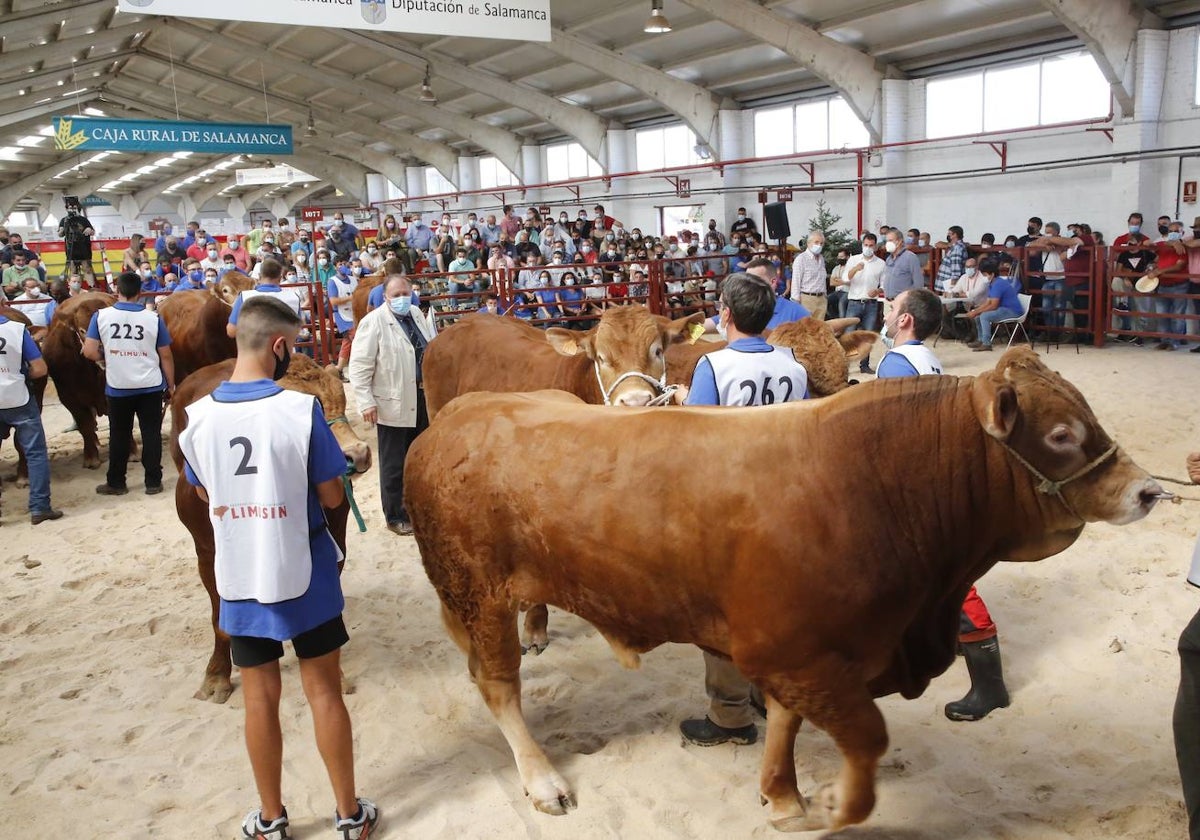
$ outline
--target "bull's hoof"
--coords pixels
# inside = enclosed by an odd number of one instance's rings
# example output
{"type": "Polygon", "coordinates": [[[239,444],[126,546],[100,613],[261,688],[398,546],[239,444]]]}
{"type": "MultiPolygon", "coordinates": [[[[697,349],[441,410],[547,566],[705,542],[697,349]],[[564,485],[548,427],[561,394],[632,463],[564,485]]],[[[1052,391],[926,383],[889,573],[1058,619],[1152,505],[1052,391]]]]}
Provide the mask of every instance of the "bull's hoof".
{"type": "Polygon", "coordinates": [[[102,462],[98,456],[85,456],[83,464],[84,468],[90,470],[99,468],[102,462]]]}
{"type": "Polygon", "coordinates": [[[532,655],[536,656],[545,651],[549,643],[547,639],[543,641],[533,641],[527,645],[521,644],[522,655],[532,655]]]}
{"type": "Polygon", "coordinates": [[[24,489],[28,488],[29,484],[28,477],[18,475],[15,480],[15,489],[24,489]]]}
{"type": "Polygon", "coordinates": [[[195,699],[221,704],[226,703],[233,691],[233,687],[229,677],[209,675],[204,680],[200,688],[194,695],[195,699]]]}
{"type": "Polygon", "coordinates": [[[563,815],[577,807],[577,802],[574,794],[563,779],[555,773],[535,782],[526,792],[536,809],[541,812],[552,815],[563,815]]]}
{"type": "MultiPolygon", "coordinates": [[[[772,827],[778,831],[792,833],[812,832],[811,837],[824,837],[833,824],[833,814],[836,808],[836,796],[832,785],[826,785],[820,789],[813,799],[802,797],[796,800],[782,802],[773,807],[769,822],[772,827]]],[[[760,794],[760,804],[769,805],[768,800],[760,794]]]]}

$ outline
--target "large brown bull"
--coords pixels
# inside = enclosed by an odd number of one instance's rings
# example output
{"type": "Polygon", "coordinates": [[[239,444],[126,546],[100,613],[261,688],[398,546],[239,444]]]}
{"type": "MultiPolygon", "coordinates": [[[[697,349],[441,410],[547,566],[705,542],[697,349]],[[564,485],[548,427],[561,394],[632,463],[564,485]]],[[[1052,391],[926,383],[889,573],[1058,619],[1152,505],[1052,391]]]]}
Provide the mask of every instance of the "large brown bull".
{"type": "Polygon", "coordinates": [[[94,469],[101,465],[96,417],[107,414],[107,399],[105,395],[105,374],[97,364],[82,355],[82,344],[92,317],[98,310],[112,305],[116,299],[111,295],[99,292],[88,292],[67,300],[58,306],[42,343],[42,352],[61,403],[71,414],[84,444],[84,467],[94,469]]]}
{"type": "Polygon", "coordinates": [[[599,409],[564,394],[469,394],[448,405],[408,453],[404,498],[427,574],[439,594],[446,627],[468,656],[469,670],[514,755],[524,789],[539,810],[559,815],[575,805],[574,794],[531,736],[521,710],[517,608],[523,602],[554,604],[592,622],[627,667],[663,642],[689,643],[730,659],[765,695],[768,711],[760,789],[775,827],[788,830],[838,829],[865,820],[875,805],[875,769],[888,744],[885,722],[873,698],[896,692],[916,698],[954,659],[961,604],[971,584],[998,561],[1034,561],[1066,550],[1090,520],[1123,525],[1147,516],[1163,490],[1107,436],[1081,394],[1025,348],[1016,348],[980,377],[917,377],[874,382],[822,400],[753,408],[599,409]],[[838,782],[810,805],[797,790],[794,743],[803,716],[831,735],[844,759],[838,782]],[[855,505],[829,505],[830,494],[851,482],[855,505]],[[687,441],[687,458],[662,458],[664,442],[687,441]],[[797,450],[846,454],[801,461],[797,450]]]}
{"type": "Polygon", "coordinates": [[[254,287],[254,280],[240,272],[231,271],[225,273],[210,291],[190,291],[178,292],[160,300],[157,310],[166,325],[172,340],[171,348],[175,366],[175,383],[182,383],[187,376],[201,368],[236,356],[236,342],[227,335],[226,328],[233,303],[241,292],[254,287]]]}
{"type": "MultiPolygon", "coordinates": [[[[214,572],[215,544],[209,509],[183,475],[183,457],[177,438],[187,423],[186,407],[210,393],[231,375],[235,363],[233,359],[198,370],[177,388],[171,406],[172,421],[171,456],[179,473],[175,491],[176,510],[180,520],[192,536],[196,552],[200,577],[210,598],[214,645],[197,698],[224,703],[232,692],[230,646],[229,637],[218,628],[219,605],[214,572]]],[[[345,393],[340,380],[319,368],[309,357],[294,353],[287,374],[280,382],[283,387],[315,396],[320,400],[325,416],[349,463],[353,464],[357,473],[367,472],[371,464],[370,448],[356,434],[345,416],[345,393]]],[[[345,555],[346,524],[350,505],[346,501],[338,508],[327,512],[331,533],[345,555]]]]}

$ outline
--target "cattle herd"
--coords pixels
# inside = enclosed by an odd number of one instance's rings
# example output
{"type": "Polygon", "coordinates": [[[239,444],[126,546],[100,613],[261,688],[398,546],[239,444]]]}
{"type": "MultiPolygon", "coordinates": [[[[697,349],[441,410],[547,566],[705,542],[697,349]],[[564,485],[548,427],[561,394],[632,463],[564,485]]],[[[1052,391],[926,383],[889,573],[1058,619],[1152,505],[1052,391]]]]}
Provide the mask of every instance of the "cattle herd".
{"type": "MultiPolygon", "coordinates": [[[[724,345],[694,337],[699,315],[671,321],[639,306],[612,307],[587,331],[537,329],[515,319],[472,314],[447,328],[428,346],[423,369],[431,426],[418,439],[407,460],[405,494],[424,568],[440,599],[443,624],[466,655],[469,672],[513,753],[524,790],[539,811],[560,815],[575,806],[575,794],[527,729],[519,696],[522,651],[540,652],[548,645],[547,604],[591,622],[626,667],[637,668],[640,655],[666,642],[688,643],[728,658],[764,692],[768,714],[760,789],[772,825],[783,830],[836,830],[865,820],[875,804],[875,769],[888,741],[876,698],[893,693],[916,698],[954,659],[960,606],[970,585],[998,561],[1038,561],[1073,544],[1087,522],[1130,523],[1147,515],[1163,491],[1102,429],[1082,395],[1025,347],[1007,352],[993,369],[976,377],[919,377],[848,387],[847,364],[872,348],[876,334],[845,331],[850,322],[801,320],[772,332],[771,343],[792,348],[808,370],[814,400],[749,410],[656,406],[668,385],[688,383],[700,356],[724,345]],[[804,717],[833,737],[844,761],[838,781],[807,798],[798,791],[793,749],[804,717]],[[864,489],[854,508],[824,505],[829,490],[850,481],[864,489]],[[936,441],[936,445],[889,447],[887,421],[901,412],[910,441],[936,441]],[[834,449],[861,453],[852,464],[814,456],[834,449]],[[1003,499],[1012,516],[1002,523],[988,513],[993,499],[1003,499]],[[821,518],[775,516],[773,510],[819,510],[821,518]],[[528,609],[524,645],[517,631],[521,609],[528,609]],[[705,464],[710,481],[693,481],[696,464],[705,464]]],[[[252,281],[232,271],[212,291],[172,296],[158,309],[172,334],[178,388],[171,405],[173,462],[183,469],[177,436],[188,420],[184,409],[228,376],[237,349],[225,331],[232,302],[252,281]]],[[[115,299],[95,291],[64,302],[41,340],[55,390],[82,436],[84,467],[101,465],[96,417],[105,411],[103,371],[79,353],[91,315],[115,299]]],[[[193,539],[201,576],[212,602],[214,645],[197,697],[223,703],[233,690],[228,638],[217,631],[213,533],[207,506],[182,477],[176,484],[176,512],[193,539]]],[[[336,375],[297,353],[281,385],[318,397],[339,444],[358,476],[370,470],[372,453],[348,419],[344,386],[336,375]]],[[[331,531],[344,548],[348,508],[330,512],[331,531]]]]}

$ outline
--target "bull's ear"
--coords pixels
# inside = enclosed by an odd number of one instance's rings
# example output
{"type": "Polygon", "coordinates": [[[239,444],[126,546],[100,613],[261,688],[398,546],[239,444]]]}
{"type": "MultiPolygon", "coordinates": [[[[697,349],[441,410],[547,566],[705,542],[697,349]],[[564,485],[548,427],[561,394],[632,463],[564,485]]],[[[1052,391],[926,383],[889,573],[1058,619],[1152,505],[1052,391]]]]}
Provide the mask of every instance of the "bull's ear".
{"type": "Polygon", "coordinates": [[[667,322],[663,327],[664,343],[669,344],[678,343],[690,339],[691,335],[690,329],[694,326],[702,326],[705,316],[703,312],[695,312],[688,316],[667,322]]]}
{"type": "Polygon", "coordinates": [[[996,377],[985,374],[976,379],[973,388],[973,399],[978,417],[985,431],[998,440],[1005,441],[1010,437],[1019,415],[1019,409],[1015,387],[1001,381],[996,377]]]}
{"type": "Polygon", "coordinates": [[[845,353],[847,361],[851,362],[868,356],[879,337],[878,333],[861,330],[856,331],[838,336],[838,340],[845,353]]]}
{"type": "Polygon", "coordinates": [[[581,354],[591,356],[591,344],[596,328],[581,332],[558,327],[553,327],[545,330],[546,339],[557,352],[566,356],[575,356],[581,354]]]}

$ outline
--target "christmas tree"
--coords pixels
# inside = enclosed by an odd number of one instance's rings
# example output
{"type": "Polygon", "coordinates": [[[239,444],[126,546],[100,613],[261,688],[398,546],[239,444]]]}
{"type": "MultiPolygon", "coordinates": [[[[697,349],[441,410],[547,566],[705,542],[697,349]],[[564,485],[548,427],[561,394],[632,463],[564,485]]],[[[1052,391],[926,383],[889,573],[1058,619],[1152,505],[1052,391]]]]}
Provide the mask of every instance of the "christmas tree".
{"type": "Polygon", "coordinates": [[[816,216],[809,220],[809,231],[822,231],[825,238],[823,254],[827,269],[831,271],[835,264],[838,251],[843,250],[851,251],[851,246],[855,241],[851,231],[844,228],[840,229],[836,228],[837,223],[841,221],[841,216],[832,212],[823,198],[819,198],[816,205],[816,216]]]}

